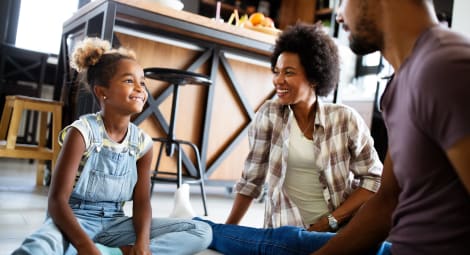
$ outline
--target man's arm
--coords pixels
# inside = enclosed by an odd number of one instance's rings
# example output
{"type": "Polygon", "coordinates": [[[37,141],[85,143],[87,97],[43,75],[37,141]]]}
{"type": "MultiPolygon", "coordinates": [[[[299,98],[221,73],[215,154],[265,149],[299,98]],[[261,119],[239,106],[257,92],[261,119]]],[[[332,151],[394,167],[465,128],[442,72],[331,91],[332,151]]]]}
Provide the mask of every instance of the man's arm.
{"type": "Polygon", "coordinates": [[[347,255],[356,254],[361,254],[375,247],[387,237],[391,226],[391,216],[397,204],[399,192],[399,188],[393,172],[393,165],[388,152],[385,160],[381,186],[376,194],[369,199],[351,220],[346,227],[319,250],[312,255],[338,255],[343,254],[347,255]]]}
{"type": "Polygon", "coordinates": [[[470,136],[466,136],[458,141],[446,151],[448,157],[461,181],[466,189],[470,196],[470,136]]]}

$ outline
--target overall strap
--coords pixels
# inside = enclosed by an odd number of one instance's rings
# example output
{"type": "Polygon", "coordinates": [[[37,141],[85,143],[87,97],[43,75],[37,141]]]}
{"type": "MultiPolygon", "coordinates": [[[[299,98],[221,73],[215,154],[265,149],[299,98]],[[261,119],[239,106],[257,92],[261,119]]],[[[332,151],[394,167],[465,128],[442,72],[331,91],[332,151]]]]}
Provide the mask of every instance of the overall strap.
{"type": "Polygon", "coordinates": [[[98,112],[97,114],[88,114],[81,117],[79,118],[84,120],[89,126],[91,130],[91,137],[90,152],[94,147],[98,153],[101,149],[103,144],[103,134],[104,128],[101,116],[98,112]]]}
{"type": "Polygon", "coordinates": [[[129,153],[136,156],[139,152],[139,129],[135,124],[131,123],[130,122],[128,132],[130,132],[129,134],[129,138],[128,142],[129,146],[129,153]]]}

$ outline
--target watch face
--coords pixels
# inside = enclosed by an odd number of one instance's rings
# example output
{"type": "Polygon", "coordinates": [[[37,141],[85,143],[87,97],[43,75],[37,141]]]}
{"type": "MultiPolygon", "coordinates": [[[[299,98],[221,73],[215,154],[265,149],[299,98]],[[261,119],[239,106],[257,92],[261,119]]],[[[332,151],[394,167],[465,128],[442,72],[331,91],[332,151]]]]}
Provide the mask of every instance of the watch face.
{"type": "Polygon", "coordinates": [[[336,219],[335,220],[334,216],[330,215],[328,215],[328,219],[330,227],[334,230],[336,230],[338,227],[338,223],[336,219]]]}

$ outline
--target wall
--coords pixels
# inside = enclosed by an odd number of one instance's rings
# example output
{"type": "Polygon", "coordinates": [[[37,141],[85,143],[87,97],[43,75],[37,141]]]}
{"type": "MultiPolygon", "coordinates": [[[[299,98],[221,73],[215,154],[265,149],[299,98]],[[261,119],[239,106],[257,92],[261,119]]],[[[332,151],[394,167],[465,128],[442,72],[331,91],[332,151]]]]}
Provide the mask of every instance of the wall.
{"type": "Polygon", "coordinates": [[[470,37],[470,23],[468,14],[470,10],[470,1],[466,0],[454,0],[453,17],[452,25],[452,29],[458,32],[465,34],[470,37]]]}

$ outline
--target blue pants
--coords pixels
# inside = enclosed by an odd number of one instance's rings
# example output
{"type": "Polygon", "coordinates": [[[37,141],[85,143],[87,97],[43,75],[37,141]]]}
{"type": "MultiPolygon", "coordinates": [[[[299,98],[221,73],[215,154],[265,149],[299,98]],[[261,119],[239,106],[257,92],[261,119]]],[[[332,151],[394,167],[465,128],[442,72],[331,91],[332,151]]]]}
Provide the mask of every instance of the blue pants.
{"type": "MultiPolygon", "coordinates": [[[[209,248],[227,255],[264,255],[262,254],[271,255],[308,255],[322,247],[335,233],[330,233],[310,232],[300,227],[286,226],[275,228],[255,228],[236,225],[222,224],[217,224],[210,221],[197,218],[193,219],[203,221],[212,227],[213,238],[209,248]]],[[[379,249],[373,249],[365,255],[391,255],[390,250],[391,244],[385,241],[379,249]]]]}
{"type": "MultiPolygon", "coordinates": [[[[94,242],[113,247],[118,247],[134,244],[136,238],[133,223],[131,217],[124,216],[121,206],[117,203],[101,202],[80,202],[71,205],[79,223],[83,229],[94,242]],[[114,207],[110,205],[117,205],[114,207]]],[[[211,239],[211,228],[203,222],[183,219],[167,218],[153,218],[151,222],[150,231],[150,249],[152,254],[165,255],[191,255],[205,249],[208,245],[211,239]]],[[[51,218],[47,217],[46,221],[39,230],[27,237],[21,246],[13,252],[13,255],[71,255],[78,253],[75,248],[56,226],[51,218]]]]}

